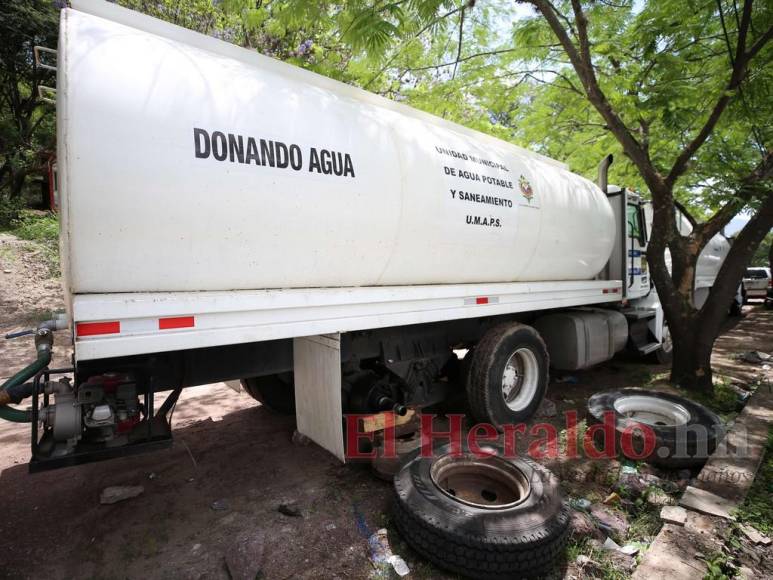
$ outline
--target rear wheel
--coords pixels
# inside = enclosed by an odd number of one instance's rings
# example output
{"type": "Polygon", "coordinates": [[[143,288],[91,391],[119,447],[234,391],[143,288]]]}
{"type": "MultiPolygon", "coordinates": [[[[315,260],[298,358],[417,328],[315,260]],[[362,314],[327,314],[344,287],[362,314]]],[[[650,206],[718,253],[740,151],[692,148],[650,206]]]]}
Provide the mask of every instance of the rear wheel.
{"type": "Polygon", "coordinates": [[[293,373],[284,373],[277,375],[272,375],[242,379],[241,383],[246,392],[253,398],[269,409],[280,414],[290,415],[295,413],[295,399],[293,373]]]}
{"type": "Polygon", "coordinates": [[[471,412],[477,421],[490,423],[500,430],[506,425],[525,421],[535,413],[545,395],[548,379],[548,354],[544,343],[535,329],[519,323],[509,323],[490,329],[472,352],[467,385],[468,400],[471,412]]]}

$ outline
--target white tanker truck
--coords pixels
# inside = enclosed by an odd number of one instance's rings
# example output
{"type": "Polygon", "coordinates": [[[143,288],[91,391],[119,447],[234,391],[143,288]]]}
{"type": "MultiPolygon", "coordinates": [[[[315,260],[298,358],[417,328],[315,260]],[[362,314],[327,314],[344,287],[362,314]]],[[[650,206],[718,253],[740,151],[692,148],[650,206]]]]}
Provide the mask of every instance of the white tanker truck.
{"type": "MultiPolygon", "coordinates": [[[[172,441],[167,414],[183,387],[239,379],[250,394],[275,410],[296,414],[298,430],[343,460],[342,412],[375,413],[438,404],[460,383],[475,419],[501,427],[530,418],[546,392],[549,368],[574,371],[609,359],[624,348],[668,358],[670,349],[661,309],[646,268],[648,209],[636,194],[605,184],[609,158],[601,165],[598,185],[569,171],[559,162],[316,74],[98,0],[76,0],[61,13],[56,93],[62,267],[68,314],[37,329],[38,360],[4,385],[5,403],[32,396],[30,412],[0,405],[4,418],[33,423],[33,471],[143,451],[172,441]],[[74,368],[50,370],[51,329],[72,328],[74,368]],[[155,394],[170,391],[165,403],[155,407],[155,394]],[[453,349],[470,350],[461,364],[453,349]],[[70,371],[75,380],[54,378],[70,371]]],[[[699,264],[698,291],[710,287],[729,245],[720,235],[708,247],[699,264]]]]}

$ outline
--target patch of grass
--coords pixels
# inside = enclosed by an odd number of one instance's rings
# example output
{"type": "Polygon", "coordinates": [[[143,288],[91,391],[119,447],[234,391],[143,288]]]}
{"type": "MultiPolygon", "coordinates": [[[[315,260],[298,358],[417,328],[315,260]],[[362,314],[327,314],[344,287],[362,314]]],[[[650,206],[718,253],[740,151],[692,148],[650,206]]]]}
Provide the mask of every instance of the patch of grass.
{"type": "Polygon", "coordinates": [[[730,380],[724,377],[715,375],[713,392],[709,394],[693,390],[688,390],[677,387],[681,395],[688,399],[692,400],[709,408],[719,415],[726,423],[733,419],[739,410],[741,406],[738,394],[730,385],[730,380]]]}
{"type": "Polygon", "coordinates": [[[567,545],[565,555],[567,562],[576,562],[578,556],[583,555],[588,556],[594,564],[588,564],[593,568],[590,570],[585,570],[587,576],[604,580],[623,580],[629,578],[629,574],[621,569],[612,561],[607,556],[605,552],[595,547],[585,538],[570,541],[567,545]]]}
{"type": "Polygon", "coordinates": [[[601,566],[601,571],[600,578],[603,580],[625,580],[630,578],[630,574],[620,568],[613,562],[609,560],[606,556],[602,554],[599,559],[599,562],[601,566]]]}
{"type": "Polygon", "coordinates": [[[49,276],[56,277],[60,274],[59,253],[59,219],[54,213],[42,214],[34,212],[22,212],[19,218],[12,222],[12,233],[22,239],[34,242],[40,250],[49,271],[49,276]]]}
{"type": "Polygon", "coordinates": [[[721,552],[716,552],[706,557],[705,561],[708,568],[707,573],[703,576],[703,580],[729,580],[737,574],[729,556],[721,552]]]}
{"type": "Polygon", "coordinates": [[[6,263],[10,265],[11,264],[15,263],[16,259],[14,252],[9,248],[4,245],[0,247],[0,262],[6,263]]]}
{"type": "Polygon", "coordinates": [[[13,222],[13,234],[20,238],[41,243],[47,243],[58,242],[59,232],[59,219],[52,213],[43,214],[32,212],[23,212],[20,217],[13,222]]]}
{"type": "Polygon", "coordinates": [[[665,371],[657,373],[652,373],[650,378],[649,385],[652,386],[658,383],[668,383],[670,378],[670,369],[669,371],[665,371]]]}
{"type": "Polygon", "coordinates": [[[577,557],[583,554],[587,554],[591,548],[589,548],[587,538],[580,538],[576,539],[572,538],[568,543],[566,547],[566,552],[565,552],[567,561],[573,562],[576,561],[577,557]]]}
{"type": "Polygon", "coordinates": [[[659,516],[659,508],[651,506],[645,500],[629,518],[629,528],[627,538],[629,541],[634,542],[649,540],[656,536],[662,526],[662,522],[659,516]]]}
{"type": "Polygon", "coordinates": [[[728,379],[721,377],[715,382],[714,386],[713,395],[710,399],[710,404],[719,411],[725,413],[733,412],[738,410],[739,402],[738,393],[731,387],[728,379]]]}
{"type": "Polygon", "coordinates": [[[38,323],[48,320],[54,317],[54,311],[47,309],[34,309],[26,313],[25,313],[22,320],[27,323],[31,326],[37,326],[38,323]]]}
{"type": "Polygon", "coordinates": [[[751,525],[766,535],[773,534],[773,511],[770,506],[770,498],[773,491],[773,429],[769,429],[767,442],[762,463],[751,488],[743,504],[736,510],[735,515],[738,522],[751,525]]]}
{"type": "Polygon", "coordinates": [[[653,376],[652,371],[642,366],[634,370],[630,374],[630,379],[634,384],[634,386],[644,386],[651,383],[653,380],[653,376]]]}

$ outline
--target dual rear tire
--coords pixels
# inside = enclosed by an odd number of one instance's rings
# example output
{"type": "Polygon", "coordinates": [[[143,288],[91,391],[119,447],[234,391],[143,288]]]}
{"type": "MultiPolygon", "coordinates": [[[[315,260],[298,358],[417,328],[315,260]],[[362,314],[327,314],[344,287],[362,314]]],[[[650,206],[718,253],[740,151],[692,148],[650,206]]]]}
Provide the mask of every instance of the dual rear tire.
{"type": "Polygon", "coordinates": [[[252,398],[261,403],[261,405],[278,414],[291,415],[295,413],[295,399],[293,373],[281,373],[283,374],[254,377],[241,380],[241,384],[244,389],[252,398]]]}

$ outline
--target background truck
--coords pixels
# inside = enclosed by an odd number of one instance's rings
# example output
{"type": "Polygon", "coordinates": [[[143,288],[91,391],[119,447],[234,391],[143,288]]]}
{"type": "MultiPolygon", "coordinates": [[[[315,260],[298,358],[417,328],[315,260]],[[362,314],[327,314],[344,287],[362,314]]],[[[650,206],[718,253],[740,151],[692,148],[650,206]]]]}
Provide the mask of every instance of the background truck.
{"type": "Polygon", "coordinates": [[[768,290],[773,284],[770,269],[765,267],[751,267],[747,268],[742,281],[742,288],[744,303],[749,299],[766,299],[768,290]]]}
{"type": "MultiPolygon", "coordinates": [[[[600,164],[598,185],[573,173],[559,162],[316,74],[98,0],[76,0],[62,12],[57,61],[58,184],[66,317],[44,323],[35,333],[39,359],[4,385],[5,403],[32,396],[30,412],[0,406],[4,418],[32,422],[33,471],[138,452],[169,444],[172,435],[168,415],[183,387],[239,379],[250,394],[276,410],[296,413],[298,430],[344,460],[343,414],[421,408],[444,401],[457,388],[465,390],[474,419],[500,427],[529,419],[544,397],[550,368],[573,371],[608,360],[625,347],[666,360],[670,354],[669,333],[647,268],[646,251],[651,209],[636,193],[606,184],[610,156],[600,164]],[[75,353],[72,369],[49,369],[52,329],[70,327],[75,353]],[[453,350],[469,350],[461,362],[453,350]]],[[[695,300],[711,286],[729,245],[717,235],[699,260],[695,300]]]]}

